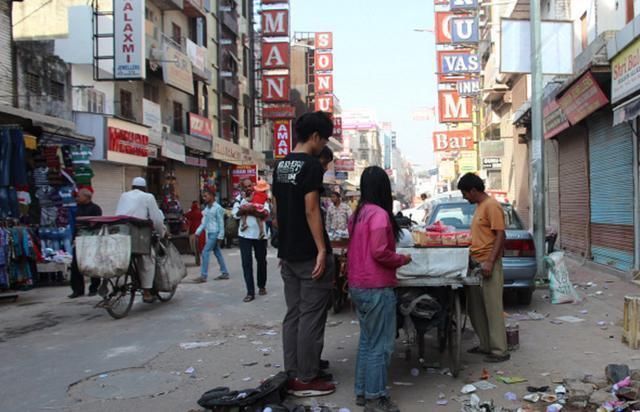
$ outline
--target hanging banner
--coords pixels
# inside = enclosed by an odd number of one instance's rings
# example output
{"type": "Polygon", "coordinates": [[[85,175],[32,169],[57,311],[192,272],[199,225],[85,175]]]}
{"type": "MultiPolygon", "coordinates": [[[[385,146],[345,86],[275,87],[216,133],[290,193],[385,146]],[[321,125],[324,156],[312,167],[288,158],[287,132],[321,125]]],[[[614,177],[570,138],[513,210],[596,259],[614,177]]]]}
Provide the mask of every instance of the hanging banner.
{"type": "Polygon", "coordinates": [[[353,159],[338,159],[334,160],[334,168],[336,172],[350,172],[355,171],[355,160],[353,159]]]}
{"type": "Polygon", "coordinates": [[[281,119],[277,120],[274,120],[274,159],[280,159],[284,158],[291,152],[292,148],[291,120],[287,119],[281,119]]]}
{"type": "Polygon", "coordinates": [[[210,119],[198,115],[194,113],[188,113],[189,119],[189,134],[208,140],[212,140],[212,123],[210,119]]]}
{"type": "Polygon", "coordinates": [[[163,70],[162,68],[164,82],[191,95],[194,95],[194,89],[193,76],[191,62],[187,56],[179,50],[168,43],[170,42],[165,42],[164,47],[164,53],[163,70]]]}
{"type": "Polygon", "coordinates": [[[233,188],[232,193],[234,198],[239,195],[242,189],[241,184],[244,180],[248,179],[252,181],[253,184],[257,183],[257,165],[234,165],[232,171],[232,184],[233,188]]]}
{"type": "Polygon", "coordinates": [[[611,102],[615,103],[635,92],[640,88],[640,38],[625,48],[622,52],[617,55],[612,59],[611,64],[612,71],[611,78],[611,102]]]}
{"type": "Polygon", "coordinates": [[[574,125],[578,123],[589,115],[607,104],[608,100],[606,96],[591,73],[587,72],[568,89],[558,100],[558,104],[562,109],[570,123],[574,125]]]}
{"type": "Polygon", "coordinates": [[[316,96],[315,101],[315,111],[321,111],[329,113],[333,113],[334,105],[333,95],[323,95],[319,96],[316,96]]]}
{"type": "Polygon", "coordinates": [[[113,4],[114,38],[115,79],[123,80],[144,79],[146,75],[145,48],[145,2],[137,0],[114,0],[113,4]]]}
{"type": "Polygon", "coordinates": [[[283,105],[279,105],[275,106],[268,106],[262,108],[262,117],[266,119],[274,119],[295,118],[295,107],[291,106],[283,105]]]}
{"type": "Polygon", "coordinates": [[[149,142],[158,145],[162,145],[162,129],[161,106],[154,102],[143,98],[143,124],[144,124],[150,127],[149,132],[149,142]]]}
{"type": "Polygon", "coordinates": [[[448,90],[438,91],[439,111],[439,123],[451,123],[472,122],[472,103],[471,99],[461,97],[456,91],[448,90]]]}
{"type": "Polygon", "coordinates": [[[329,52],[321,52],[315,51],[315,71],[333,71],[333,54],[329,52]]]}
{"type": "Polygon", "coordinates": [[[334,127],[333,128],[333,133],[332,137],[337,140],[342,141],[342,117],[334,117],[333,120],[334,127]]]}
{"type": "Polygon", "coordinates": [[[451,27],[451,19],[455,17],[455,14],[450,12],[435,12],[435,30],[436,44],[449,44],[452,42],[451,27]]]}
{"type": "Polygon", "coordinates": [[[474,151],[465,151],[461,152],[457,162],[458,164],[458,171],[460,174],[465,173],[474,172],[478,171],[477,153],[474,151]]]}
{"type": "Polygon", "coordinates": [[[478,9],[478,0],[450,0],[449,4],[451,10],[473,10],[478,9]]]}
{"type": "Polygon", "coordinates": [[[476,96],[480,94],[480,81],[477,79],[470,79],[466,80],[458,80],[456,83],[456,89],[461,97],[471,97],[476,96]]]}
{"type": "Polygon", "coordinates": [[[544,138],[548,139],[552,138],[564,130],[570,127],[570,125],[564,113],[555,98],[552,98],[543,108],[543,122],[544,138]]]}
{"type": "Polygon", "coordinates": [[[451,18],[451,39],[453,44],[477,44],[479,41],[479,23],[476,17],[451,18]]]}

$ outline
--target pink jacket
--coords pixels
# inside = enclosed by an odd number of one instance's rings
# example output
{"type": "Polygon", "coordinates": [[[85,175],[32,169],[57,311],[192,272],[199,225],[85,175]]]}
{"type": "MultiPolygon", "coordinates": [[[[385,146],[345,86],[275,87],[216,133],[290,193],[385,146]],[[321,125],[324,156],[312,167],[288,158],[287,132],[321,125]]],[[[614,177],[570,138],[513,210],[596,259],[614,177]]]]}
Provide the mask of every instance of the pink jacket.
{"type": "Polygon", "coordinates": [[[376,205],[366,204],[360,211],[357,222],[353,222],[355,215],[351,217],[349,224],[350,240],[348,250],[348,279],[350,287],[359,288],[379,288],[394,287],[397,283],[395,270],[404,264],[404,257],[396,253],[396,242],[388,212],[376,205]]]}

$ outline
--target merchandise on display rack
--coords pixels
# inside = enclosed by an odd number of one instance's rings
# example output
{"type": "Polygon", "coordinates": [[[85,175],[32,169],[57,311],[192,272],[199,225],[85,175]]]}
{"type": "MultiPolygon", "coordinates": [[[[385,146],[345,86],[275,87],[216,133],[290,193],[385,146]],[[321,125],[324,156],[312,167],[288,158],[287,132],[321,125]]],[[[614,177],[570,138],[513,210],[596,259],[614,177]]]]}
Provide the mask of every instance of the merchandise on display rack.
{"type": "Polygon", "coordinates": [[[90,164],[91,150],[90,146],[58,143],[45,139],[37,139],[35,146],[25,144],[25,135],[20,127],[1,127],[0,132],[0,221],[0,289],[18,288],[44,284],[44,274],[55,275],[48,280],[57,283],[64,281],[72,258],[72,248],[76,208],[75,195],[79,189],[86,188],[92,191],[91,182],[94,175],[90,164]]]}

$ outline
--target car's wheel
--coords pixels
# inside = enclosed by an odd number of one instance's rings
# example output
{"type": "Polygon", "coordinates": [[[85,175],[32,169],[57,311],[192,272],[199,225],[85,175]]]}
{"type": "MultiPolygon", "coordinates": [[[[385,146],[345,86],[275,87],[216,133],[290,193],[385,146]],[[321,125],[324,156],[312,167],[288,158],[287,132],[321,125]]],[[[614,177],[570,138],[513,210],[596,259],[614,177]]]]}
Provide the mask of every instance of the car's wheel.
{"type": "Polygon", "coordinates": [[[534,290],[530,288],[526,289],[522,289],[517,291],[517,295],[518,303],[522,305],[530,305],[532,301],[532,298],[534,290]]]}

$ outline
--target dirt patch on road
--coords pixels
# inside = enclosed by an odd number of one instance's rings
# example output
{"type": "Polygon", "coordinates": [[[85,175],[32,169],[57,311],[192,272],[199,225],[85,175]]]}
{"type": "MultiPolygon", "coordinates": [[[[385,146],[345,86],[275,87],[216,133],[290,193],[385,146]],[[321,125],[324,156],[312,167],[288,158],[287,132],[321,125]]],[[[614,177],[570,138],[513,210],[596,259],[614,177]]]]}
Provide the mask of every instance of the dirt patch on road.
{"type": "Polygon", "coordinates": [[[43,312],[36,315],[29,321],[18,327],[6,327],[0,334],[0,342],[5,342],[9,340],[24,336],[30,333],[38,331],[57,326],[65,317],[57,315],[52,312],[43,312]]]}

